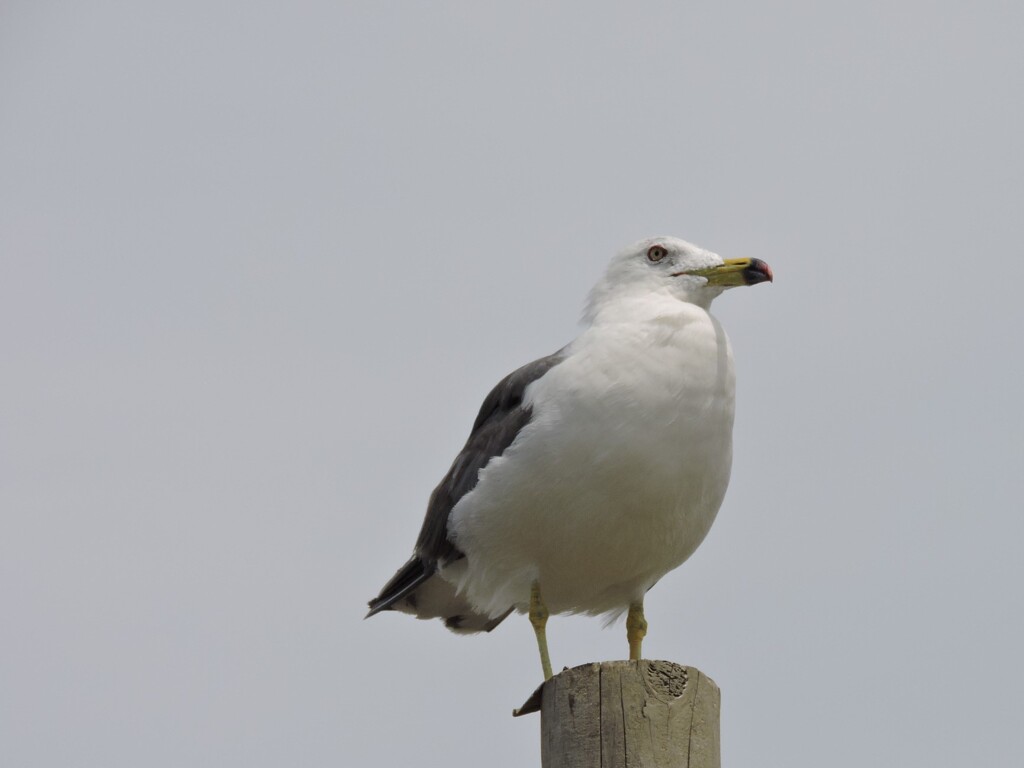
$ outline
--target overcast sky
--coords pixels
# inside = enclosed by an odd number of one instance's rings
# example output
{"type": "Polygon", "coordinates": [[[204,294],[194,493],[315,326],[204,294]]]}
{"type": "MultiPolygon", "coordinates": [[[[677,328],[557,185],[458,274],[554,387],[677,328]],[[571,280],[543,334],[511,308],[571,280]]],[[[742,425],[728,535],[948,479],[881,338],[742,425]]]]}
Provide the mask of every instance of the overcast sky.
{"type": "MultiPolygon", "coordinates": [[[[440,625],[390,613],[364,622],[365,603],[410,553],[428,496],[465,438],[481,399],[500,376],[572,339],[585,295],[615,250],[645,235],[676,234],[728,257],[757,256],[773,266],[776,284],[731,291],[714,305],[735,346],[738,394],[733,481],[716,525],[698,553],[648,594],[646,655],[698,666],[721,685],[723,757],[727,766],[946,766],[1015,764],[1024,717],[1022,313],[1024,190],[1024,6],[1017,2],[556,3],[60,2],[5,0],[0,11],[0,764],[15,766],[539,766],[539,719],[510,717],[541,678],[529,622],[514,616],[489,636],[455,637],[440,625]]],[[[626,656],[624,629],[594,619],[553,617],[548,631],[555,668],[626,656]]]]}

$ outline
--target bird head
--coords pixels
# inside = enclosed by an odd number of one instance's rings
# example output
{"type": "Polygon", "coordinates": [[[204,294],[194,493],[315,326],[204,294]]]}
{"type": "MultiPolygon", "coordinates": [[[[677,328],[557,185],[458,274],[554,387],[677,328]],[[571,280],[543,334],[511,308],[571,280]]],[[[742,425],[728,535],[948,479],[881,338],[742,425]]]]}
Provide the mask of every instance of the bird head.
{"type": "Polygon", "coordinates": [[[611,262],[604,276],[591,293],[587,314],[591,318],[607,303],[622,298],[639,299],[651,294],[666,295],[707,308],[712,300],[728,288],[743,285],[750,285],[773,280],[772,271],[765,262],[754,258],[724,259],[714,253],[677,238],[664,236],[644,239],[621,251],[611,262]]]}

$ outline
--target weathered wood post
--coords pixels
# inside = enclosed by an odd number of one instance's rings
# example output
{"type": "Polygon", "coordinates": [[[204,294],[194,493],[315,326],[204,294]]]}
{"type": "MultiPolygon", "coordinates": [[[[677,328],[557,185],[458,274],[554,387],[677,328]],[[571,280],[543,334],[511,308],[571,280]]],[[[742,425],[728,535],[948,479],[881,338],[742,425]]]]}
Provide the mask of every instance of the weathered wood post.
{"type": "Polygon", "coordinates": [[[542,685],[515,715],[541,711],[542,768],[720,768],[720,691],[715,682],[698,670],[670,662],[642,660],[593,663],[565,670],[542,685]]]}

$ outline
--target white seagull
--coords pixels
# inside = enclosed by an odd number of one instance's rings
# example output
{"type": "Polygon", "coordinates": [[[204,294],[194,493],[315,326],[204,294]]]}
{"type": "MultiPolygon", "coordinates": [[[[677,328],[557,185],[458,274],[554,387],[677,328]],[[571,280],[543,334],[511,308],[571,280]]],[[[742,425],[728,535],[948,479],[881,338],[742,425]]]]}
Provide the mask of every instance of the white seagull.
{"type": "Polygon", "coordinates": [[[712,301],[729,287],[773,280],[769,266],[758,259],[724,259],[674,236],[641,240],[617,255],[589,296],[582,333],[562,350],[523,366],[499,382],[483,402],[467,442],[431,496],[413,556],[369,603],[369,616],[390,608],[424,618],[442,618],[448,628],[460,632],[490,631],[512,611],[527,612],[535,630],[545,679],[552,675],[545,633],[549,613],[607,614],[613,619],[625,611],[630,659],[639,659],[647,625],[643,612],[644,594],[663,576],[683,563],[705,538],[720,507],[730,478],[734,408],[734,362],[726,333],[708,310],[712,301]]]}

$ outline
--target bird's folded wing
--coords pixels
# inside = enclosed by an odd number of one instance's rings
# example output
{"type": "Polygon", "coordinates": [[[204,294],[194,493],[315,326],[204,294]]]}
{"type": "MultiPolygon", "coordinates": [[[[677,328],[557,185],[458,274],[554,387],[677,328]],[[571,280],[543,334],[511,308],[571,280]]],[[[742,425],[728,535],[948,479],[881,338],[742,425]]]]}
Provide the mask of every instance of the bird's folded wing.
{"type": "Polygon", "coordinates": [[[422,527],[414,549],[414,556],[385,586],[378,597],[370,601],[371,615],[408,596],[433,575],[439,566],[463,557],[449,537],[448,526],[449,515],[457,502],[477,485],[479,473],[493,458],[501,455],[513,442],[518,434],[531,420],[531,408],[523,402],[525,390],[563,360],[565,349],[534,361],[518,369],[501,380],[485,398],[466,444],[455,459],[450,469],[431,495],[422,527]]]}

